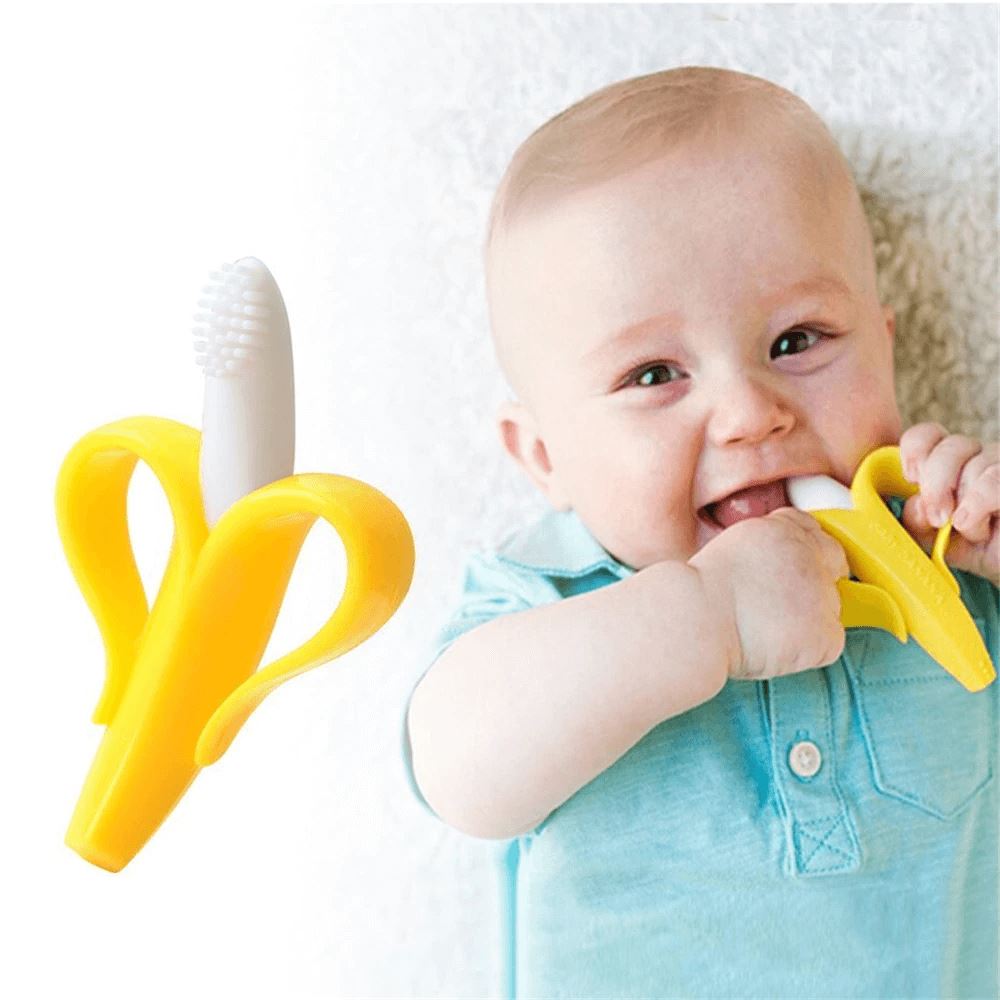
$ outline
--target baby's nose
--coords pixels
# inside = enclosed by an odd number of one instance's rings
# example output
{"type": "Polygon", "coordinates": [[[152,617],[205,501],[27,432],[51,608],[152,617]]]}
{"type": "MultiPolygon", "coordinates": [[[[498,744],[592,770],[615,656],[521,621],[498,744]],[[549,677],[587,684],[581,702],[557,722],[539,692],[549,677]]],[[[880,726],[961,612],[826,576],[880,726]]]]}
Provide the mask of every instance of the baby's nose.
{"type": "Polygon", "coordinates": [[[735,377],[719,388],[709,420],[708,432],[711,443],[721,446],[735,444],[754,444],[772,437],[779,437],[788,433],[795,424],[794,414],[785,400],[763,380],[756,380],[750,377],[735,377]]]}

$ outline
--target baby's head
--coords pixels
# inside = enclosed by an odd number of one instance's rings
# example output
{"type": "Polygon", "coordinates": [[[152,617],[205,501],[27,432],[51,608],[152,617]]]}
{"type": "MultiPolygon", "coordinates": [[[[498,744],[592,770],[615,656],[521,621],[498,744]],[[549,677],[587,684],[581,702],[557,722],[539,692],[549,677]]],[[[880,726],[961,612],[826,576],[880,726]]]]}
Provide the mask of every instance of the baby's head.
{"type": "Polygon", "coordinates": [[[893,382],[893,313],[879,304],[870,234],[850,169],[825,125],[800,98],[760,78],[713,68],[684,67],[618,83],[594,94],[547,122],[519,147],[496,193],[485,253],[490,316],[498,359],[518,399],[502,407],[498,421],[504,445],[558,509],[573,508],[604,548],[635,569],[666,559],[688,559],[730,523],[786,504],[783,482],[790,475],[823,473],[849,483],[862,456],[879,445],[897,442],[901,430],[893,382]]]}

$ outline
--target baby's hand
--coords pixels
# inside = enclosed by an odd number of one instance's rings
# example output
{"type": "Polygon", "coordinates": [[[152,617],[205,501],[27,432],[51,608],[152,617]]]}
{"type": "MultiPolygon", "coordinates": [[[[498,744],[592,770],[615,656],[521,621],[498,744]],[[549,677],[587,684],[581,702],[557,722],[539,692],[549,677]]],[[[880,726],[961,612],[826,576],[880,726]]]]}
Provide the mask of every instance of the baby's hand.
{"type": "Polygon", "coordinates": [[[841,602],[835,581],[849,577],[849,567],[842,547],[823,531],[811,515],[789,508],[781,508],[763,517],[747,519],[728,528],[697,553],[688,563],[700,573],[709,600],[734,632],[735,661],[729,665],[729,677],[741,679],[765,679],[834,663],[843,650],[846,635],[840,620],[841,602]]]}
{"type": "Polygon", "coordinates": [[[953,528],[946,556],[949,565],[1000,582],[1000,535],[998,529],[1000,506],[1000,443],[982,444],[973,438],[950,434],[938,423],[921,423],[908,429],[900,438],[900,454],[905,477],[920,487],[920,493],[906,501],[903,512],[903,526],[929,552],[938,529],[950,516],[953,528]]]}

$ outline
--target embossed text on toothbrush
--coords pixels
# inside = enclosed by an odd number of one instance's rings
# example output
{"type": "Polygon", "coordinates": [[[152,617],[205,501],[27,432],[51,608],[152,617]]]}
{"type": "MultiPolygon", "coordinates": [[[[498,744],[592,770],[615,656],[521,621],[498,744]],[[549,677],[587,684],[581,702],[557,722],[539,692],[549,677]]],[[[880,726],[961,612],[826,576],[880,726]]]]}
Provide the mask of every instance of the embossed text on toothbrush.
{"type": "Polygon", "coordinates": [[[935,606],[940,607],[944,601],[944,596],[935,585],[939,580],[938,574],[927,567],[926,560],[920,558],[901,543],[895,534],[895,530],[889,530],[883,525],[874,522],[871,526],[880,539],[885,543],[887,548],[897,553],[906,566],[928,590],[928,598],[935,606]]]}

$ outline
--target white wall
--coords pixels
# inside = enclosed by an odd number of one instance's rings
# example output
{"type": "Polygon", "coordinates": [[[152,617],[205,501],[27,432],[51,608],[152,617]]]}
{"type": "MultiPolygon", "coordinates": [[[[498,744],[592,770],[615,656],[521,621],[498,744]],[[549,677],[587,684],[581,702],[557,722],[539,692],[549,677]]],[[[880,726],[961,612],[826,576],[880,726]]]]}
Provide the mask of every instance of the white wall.
{"type": "MultiPolygon", "coordinates": [[[[478,250],[492,189],[517,142],[567,104],[616,79],[682,63],[716,64],[765,75],[797,91],[826,117],[853,160],[872,212],[885,293],[901,312],[900,384],[908,417],[943,419],[958,430],[996,434],[996,7],[489,6],[357,7],[218,1],[195,4],[21,4],[0,19],[1,245],[4,300],[0,400],[5,451],[3,614],[9,636],[3,695],[0,913],[4,922],[0,985],[7,996],[174,996],[485,997],[498,993],[493,848],[438,826],[409,797],[398,752],[402,705],[457,588],[462,554],[503,534],[541,504],[501,458],[489,417],[504,394],[488,345],[478,250]],[[260,707],[221,762],[202,773],[160,832],[124,872],[113,876],[88,865],[61,844],[65,826],[101,732],[88,721],[103,679],[100,637],[67,568],[53,522],[53,483],[65,452],[87,430],[127,415],[154,414],[199,424],[201,385],[191,355],[189,322],[203,277],[220,262],[246,255],[264,259],[281,285],[292,323],[298,394],[297,471],[333,471],[370,481],[400,504],[413,526],[419,559],[411,593],[397,616],[360,650],[284,686],[260,707]]],[[[309,536],[266,660],[298,643],[327,617],[343,580],[342,553],[331,532],[317,529],[309,536]]],[[[134,539],[144,579],[155,587],[171,540],[168,509],[149,470],[140,466],[129,493],[134,539]]]]}

